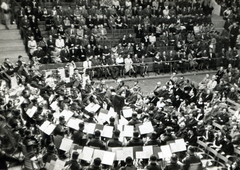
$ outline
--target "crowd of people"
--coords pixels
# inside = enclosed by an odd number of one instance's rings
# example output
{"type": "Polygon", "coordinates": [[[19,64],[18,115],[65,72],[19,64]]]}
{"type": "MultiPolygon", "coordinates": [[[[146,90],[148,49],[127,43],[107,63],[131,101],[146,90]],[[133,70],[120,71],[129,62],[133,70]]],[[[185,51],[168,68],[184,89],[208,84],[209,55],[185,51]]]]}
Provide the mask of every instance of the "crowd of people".
{"type": "MultiPolygon", "coordinates": [[[[171,167],[187,169],[191,163],[201,163],[201,158],[194,153],[197,145],[197,140],[212,143],[212,147],[225,155],[234,155],[234,145],[239,146],[240,141],[239,124],[239,87],[240,77],[239,70],[229,65],[227,69],[220,67],[216,74],[211,77],[207,74],[199,84],[195,84],[190,80],[184,76],[179,77],[174,73],[166,84],[157,83],[156,87],[151,90],[149,94],[143,94],[137,80],[132,87],[127,86],[121,79],[117,81],[116,87],[110,87],[103,81],[98,84],[94,84],[89,78],[84,80],[75,67],[73,75],[69,75],[69,81],[62,79],[60,75],[54,73],[50,74],[46,71],[39,72],[35,70],[28,73],[24,71],[24,63],[20,55],[17,69],[27,74],[27,77],[23,73],[18,85],[13,88],[9,88],[6,81],[1,80],[1,113],[0,117],[1,147],[1,157],[0,161],[1,169],[6,169],[6,161],[12,161],[16,163],[23,163],[21,159],[13,158],[11,154],[22,152],[24,153],[25,159],[30,157],[42,155],[42,167],[53,160],[61,159],[62,160],[71,159],[64,164],[74,170],[83,168],[92,169],[107,169],[111,168],[120,169],[124,169],[129,166],[133,168],[159,169],[163,168],[168,169],[171,167]],[[173,154],[168,165],[161,167],[156,155],[152,155],[149,160],[133,161],[133,157],[128,157],[125,161],[115,162],[112,166],[101,165],[101,159],[97,158],[91,163],[78,159],[79,154],[75,152],[70,156],[56,146],[55,139],[56,136],[67,137],[73,140],[73,143],[82,147],[87,146],[104,150],[114,147],[123,147],[157,145],[160,146],[164,145],[168,142],[181,137],[189,147],[186,155],[186,151],[178,155],[173,154]],[[85,109],[90,103],[94,103],[107,110],[112,108],[116,113],[117,117],[112,117],[102,125],[106,126],[112,126],[114,130],[112,138],[101,137],[101,131],[97,130],[93,134],[87,134],[85,130],[85,123],[93,123],[100,124],[96,118],[100,111],[90,112],[85,109]],[[127,138],[122,143],[119,139],[121,131],[119,130],[117,124],[121,121],[123,114],[122,110],[126,107],[130,107],[133,111],[132,116],[127,119],[127,125],[134,126],[133,138],[127,138]],[[68,121],[64,116],[56,117],[57,112],[62,112],[67,110],[73,113],[72,117],[82,120],[84,123],[79,123],[79,130],[73,129],[66,125],[68,121]],[[136,125],[150,121],[155,131],[147,135],[141,135],[136,125]],[[56,125],[54,131],[49,135],[43,132],[39,128],[46,120],[56,125]],[[213,123],[217,123],[223,127],[221,130],[213,129],[213,123]],[[28,111],[33,107],[37,108],[30,117],[28,111]],[[236,83],[232,80],[238,80],[236,83]]],[[[236,159],[234,164],[228,166],[232,168],[239,167],[239,160],[236,159]]]]}
{"type": "Polygon", "coordinates": [[[235,67],[239,67],[239,59],[237,49],[237,39],[239,32],[238,20],[239,14],[237,10],[233,10],[240,5],[237,1],[225,3],[221,4],[224,10],[222,14],[226,20],[223,31],[218,33],[211,20],[211,15],[213,8],[212,4],[210,0],[198,1],[143,1],[121,1],[117,0],[111,1],[76,1],[75,6],[63,7],[61,1],[55,0],[52,4],[52,9],[47,8],[42,1],[22,1],[22,7],[18,12],[17,24],[20,30],[26,49],[31,59],[36,63],[45,64],[49,63],[70,62],[85,62],[88,57],[91,63],[91,67],[98,67],[95,71],[100,74],[94,74],[93,76],[102,78],[108,76],[117,77],[114,75],[108,75],[119,71],[116,75],[123,76],[128,71],[130,76],[135,73],[139,73],[143,76],[145,75],[148,65],[144,64],[142,68],[139,67],[140,63],[146,62],[146,58],[151,58],[150,63],[154,65],[153,70],[157,73],[164,73],[172,71],[179,72],[183,72],[191,70],[214,69],[220,66],[227,67],[228,63],[235,67]],[[113,41],[112,37],[108,37],[112,30],[133,29],[135,33],[123,33],[116,44],[103,43],[113,41]],[[39,21],[44,21],[48,35],[43,37],[39,25],[39,21]],[[124,68],[120,67],[111,68],[105,67],[101,70],[101,66],[112,65],[124,65],[125,62],[132,66],[124,68]],[[159,47],[169,47],[173,47],[173,50],[160,49],[159,47]],[[232,3],[236,5],[232,10],[232,3]]]}

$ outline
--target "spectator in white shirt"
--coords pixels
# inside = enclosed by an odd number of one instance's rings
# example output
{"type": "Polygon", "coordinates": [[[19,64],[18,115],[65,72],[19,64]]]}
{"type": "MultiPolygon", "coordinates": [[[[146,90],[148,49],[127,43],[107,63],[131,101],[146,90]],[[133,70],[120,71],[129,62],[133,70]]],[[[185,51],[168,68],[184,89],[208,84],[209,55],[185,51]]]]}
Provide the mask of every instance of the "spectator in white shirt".
{"type": "Polygon", "coordinates": [[[165,6],[165,9],[163,11],[163,15],[164,17],[168,17],[169,15],[169,11],[168,6],[165,6]]]}
{"type": "Polygon", "coordinates": [[[156,40],[156,37],[153,32],[149,37],[149,41],[151,44],[155,44],[156,40]]]}
{"type": "Polygon", "coordinates": [[[61,49],[65,47],[65,43],[63,38],[62,40],[62,38],[59,34],[58,39],[56,39],[55,45],[58,49],[60,52],[61,49]]]}

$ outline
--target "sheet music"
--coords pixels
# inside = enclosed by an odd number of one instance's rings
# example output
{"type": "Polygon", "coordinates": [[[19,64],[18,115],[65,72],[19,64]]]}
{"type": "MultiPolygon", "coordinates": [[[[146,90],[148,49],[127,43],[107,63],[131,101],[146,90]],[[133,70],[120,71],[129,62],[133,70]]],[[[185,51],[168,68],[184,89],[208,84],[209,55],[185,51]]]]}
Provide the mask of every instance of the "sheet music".
{"type": "Polygon", "coordinates": [[[138,151],[134,154],[136,154],[136,159],[144,159],[147,158],[145,159],[149,158],[146,153],[147,152],[142,151],[138,151]]]}
{"type": "Polygon", "coordinates": [[[59,149],[67,152],[70,150],[71,146],[72,146],[73,140],[67,138],[63,138],[59,149]]]}
{"type": "Polygon", "coordinates": [[[83,120],[79,119],[78,119],[71,117],[67,123],[67,126],[73,129],[78,130],[79,130],[79,123],[83,122],[83,120]]]}
{"type": "Polygon", "coordinates": [[[122,149],[120,150],[116,150],[115,152],[115,156],[116,160],[124,160],[124,154],[125,154],[123,150],[122,149]]]}
{"type": "Polygon", "coordinates": [[[127,125],[128,123],[127,119],[125,119],[121,114],[121,117],[119,121],[119,125],[127,125]]]}
{"type": "Polygon", "coordinates": [[[127,137],[133,137],[134,127],[135,126],[125,125],[124,126],[124,136],[127,137]]]}
{"type": "Polygon", "coordinates": [[[125,160],[129,155],[132,159],[133,157],[133,147],[123,147],[123,151],[124,155],[123,156],[123,160],[125,160]]]}
{"type": "Polygon", "coordinates": [[[97,104],[91,103],[89,105],[85,107],[85,111],[86,110],[89,112],[94,112],[94,113],[98,111],[99,110],[101,106],[97,104]]]}
{"type": "Polygon", "coordinates": [[[57,159],[53,170],[62,170],[64,167],[65,163],[66,162],[58,159],[57,159]]]}
{"type": "Polygon", "coordinates": [[[88,147],[84,147],[83,149],[83,153],[82,160],[84,160],[90,162],[91,161],[94,150],[93,148],[88,147]]]}
{"type": "Polygon", "coordinates": [[[101,158],[99,159],[103,160],[104,154],[105,151],[97,149],[94,149],[93,156],[92,155],[92,160],[94,160],[96,158],[101,158]]]}
{"type": "Polygon", "coordinates": [[[48,120],[46,121],[40,126],[40,130],[44,132],[47,127],[52,123],[48,121],[48,120]]]}
{"type": "Polygon", "coordinates": [[[165,145],[160,147],[164,158],[167,159],[171,158],[172,154],[171,150],[169,146],[170,145],[165,145]]]}
{"type": "Polygon", "coordinates": [[[95,129],[96,125],[95,123],[84,123],[85,126],[84,131],[85,132],[89,134],[94,134],[95,129]]]}
{"type": "Polygon", "coordinates": [[[113,127],[111,126],[104,126],[103,128],[103,132],[101,136],[104,137],[108,138],[112,138],[113,134],[113,127]]]}
{"type": "Polygon", "coordinates": [[[143,124],[139,126],[139,130],[141,134],[145,134],[152,133],[154,130],[151,122],[144,122],[143,124]]]}
{"type": "Polygon", "coordinates": [[[47,128],[47,130],[46,128],[44,132],[48,135],[49,135],[53,132],[56,127],[56,125],[54,124],[50,124],[47,128]]]}
{"type": "Polygon", "coordinates": [[[63,116],[64,116],[65,120],[66,121],[67,121],[72,117],[74,113],[72,111],[68,110],[64,110],[60,113],[60,117],[63,116]]]}
{"type": "Polygon", "coordinates": [[[117,114],[112,107],[111,107],[108,112],[109,117],[113,117],[116,118],[117,114]]]}
{"type": "Polygon", "coordinates": [[[131,108],[127,108],[122,110],[123,116],[126,118],[128,118],[132,117],[133,110],[131,108]]]}
{"type": "Polygon", "coordinates": [[[143,151],[148,158],[150,158],[150,157],[153,153],[153,146],[143,146],[143,151]]]}
{"type": "Polygon", "coordinates": [[[36,105],[35,107],[34,105],[33,107],[28,109],[26,113],[31,119],[35,113],[36,113],[37,109],[36,105]]]}
{"type": "Polygon", "coordinates": [[[176,152],[186,151],[187,150],[185,141],[183,140],[185,139],[176,139],[175,142],[177,147],[177,151],[176,152]]]}
{"type": "Polygon", "coordinates": [[[111,166],[113,163],[115,155],[115,153],[113,152],[104,151],[104,155],[102,160],[102,164],[109,165],[111,166]]]}

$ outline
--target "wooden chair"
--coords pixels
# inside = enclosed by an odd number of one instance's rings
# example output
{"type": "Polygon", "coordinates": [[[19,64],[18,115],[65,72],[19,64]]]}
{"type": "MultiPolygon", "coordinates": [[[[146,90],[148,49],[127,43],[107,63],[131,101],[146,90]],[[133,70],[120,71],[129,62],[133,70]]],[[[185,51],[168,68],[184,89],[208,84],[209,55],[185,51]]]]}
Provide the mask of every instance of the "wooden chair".
{"type": "Polygon", "coordinates": [[[225,168],[227,164],[232,164],[232,161],[229,160],[229,158],[230,157],[224,156],[223,155],[219,153],[217,156],[217,161],[225,165],[225,168]]]}
{"type": "Polygon", "coordinates": [[[234,148],[234,152],[237,157],[240,157],[240,149],[234,148]]]}
{"type": "Polygon", "coordinates": [[[212,160],[208,162],[205,168],[205,170],[214,170],[218,169],[225,170],[224,164],[220,163],[215,160],[212,160]]]}
{"type": "Polygon", "coordinates": [[[215,122],[212,123],[214,124],[212,124],[214,129],[217,130],[217,129],[222,130],[223,126],[215,122]]]}

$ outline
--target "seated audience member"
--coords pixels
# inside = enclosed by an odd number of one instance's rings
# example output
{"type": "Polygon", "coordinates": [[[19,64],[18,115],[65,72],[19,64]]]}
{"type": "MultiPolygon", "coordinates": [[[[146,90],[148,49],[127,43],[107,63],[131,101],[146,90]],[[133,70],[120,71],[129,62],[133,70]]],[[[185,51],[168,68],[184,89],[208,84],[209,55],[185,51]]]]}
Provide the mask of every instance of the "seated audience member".
{"type": "Polygon", "coordinates": [[[207,142],[213,142],[214,140],[214,133],[212,129],[212,125],[207,125],[206,130],[203,135],[204,136],[202,136],[204,141],[207,142]]]}
{"type": "Polygon", "coordinates": [[[35,51],[37,50],[37,43],[35,39],[34,41],[34,36],[31,36],[29,41],[28,42],[28,49],[30,54],[32,55],[34,52],[35,51]]]}
{"type": "Polygon", "coordinates": [[[234,147],[232,141],[232,137],[231,136],[227,134],[225,137],[224,142],[222,144],[221,151],[223,151],[225,155],[233,155],[234,153],[234,147]]]}
{"type": "Polygon", "coordinates": [[[61,35],[59,35],[55,42],[56,49],[57,48],[60,52],[61,49],[65,47],[65,43],[64,40],[61,35]]]}

